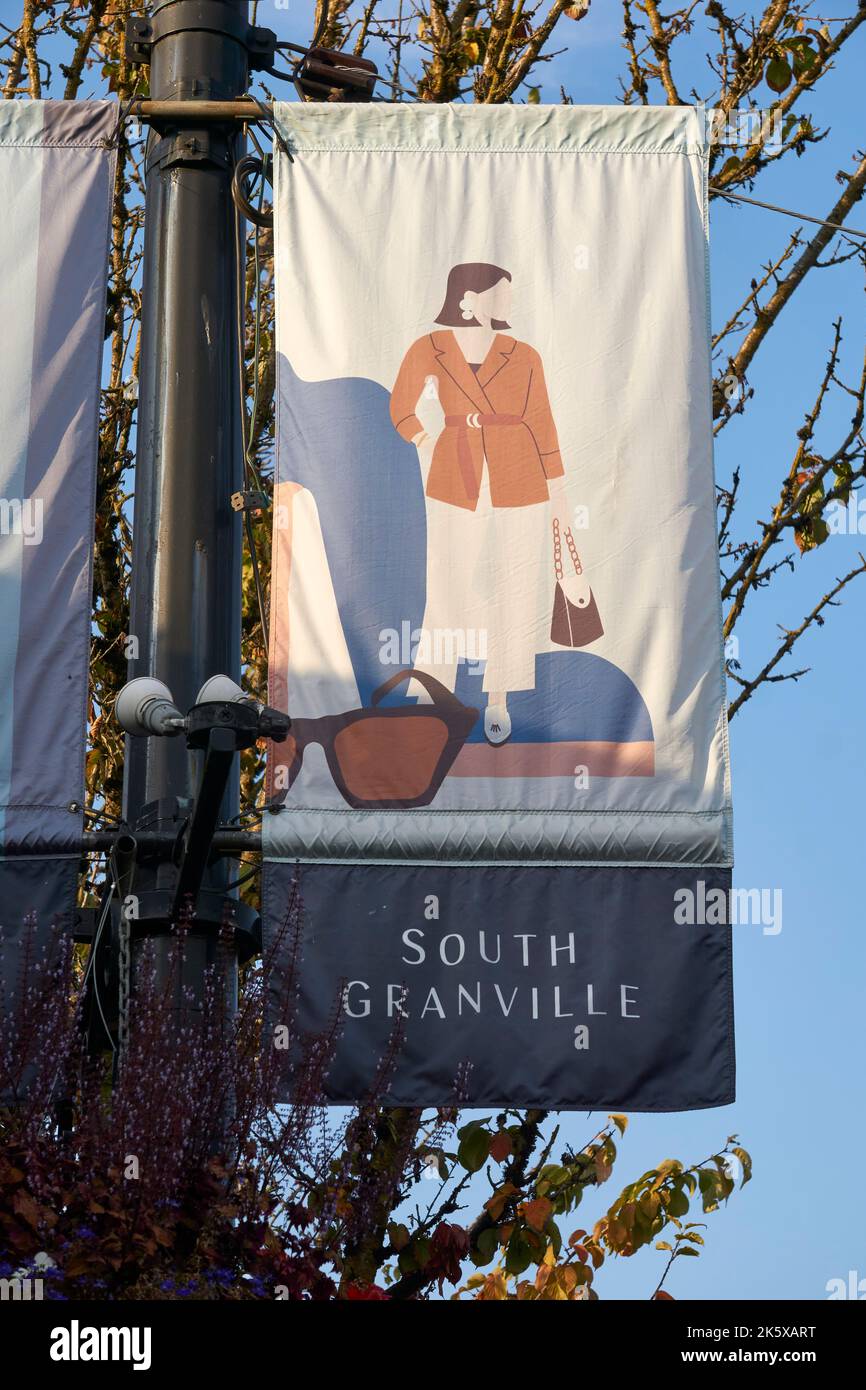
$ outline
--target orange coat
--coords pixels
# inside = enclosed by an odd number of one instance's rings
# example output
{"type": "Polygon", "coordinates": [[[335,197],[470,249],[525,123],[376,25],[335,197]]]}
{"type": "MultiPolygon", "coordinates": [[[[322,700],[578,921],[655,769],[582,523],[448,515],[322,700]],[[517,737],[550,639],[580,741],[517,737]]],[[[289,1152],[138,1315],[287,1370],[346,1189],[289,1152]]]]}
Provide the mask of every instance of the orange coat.
{"type": "Polygon", "coordinates": [[[437,378],[439,399],[445,414],[445,425],[435,445],[426,488],[428,496],[472,511],[477,507],[483,464],[486,457],[492,505],[498,507],[520,507],[545,501],[549,498],[548,479],[562,476],[564,472],[539,354],[530,346],[502,333],[497,335],[476,377],[451,332],[446,329],[426,335],[411,346],[403,361],[391,397],[391,416],[394,426],[408,442],[424,428],[414,412],[429,376],[437,378]]]}

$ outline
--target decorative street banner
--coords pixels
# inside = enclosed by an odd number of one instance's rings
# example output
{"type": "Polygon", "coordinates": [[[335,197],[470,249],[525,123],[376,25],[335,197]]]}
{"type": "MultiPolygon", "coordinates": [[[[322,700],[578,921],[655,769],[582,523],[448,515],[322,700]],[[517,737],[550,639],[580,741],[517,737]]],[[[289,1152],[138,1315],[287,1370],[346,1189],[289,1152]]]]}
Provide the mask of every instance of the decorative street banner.
{"type": "Polygon", "coordinates": [[[728,899],[732,838],[712,457],[706,198],[706,137],[701,113],[690,108],[277,105],[275,116],[294,161],[276,149],[278,411],[271,606],[271,702],[292,714],[292,734],[270,757],[269,794],[280,810],[265,818],[265,938],[278,944],[299,860],[305,915],[298,1026],[320,1032],[337,1011],[343,1028],[327,1091],[335,1102],[362,1097],[389,1047],[397,1048],[389,1098],[400,1104],[518,1104],[565,1108],[679,1109],[728,1103],[734,1095],[728,899]]]}
{"type": "Polygon", "coordinates": [[[3,326],[0,378],[0,721],[0,926],[4,947],[0,964],[0,989],[13,983],[15,960],[6,948],[20,938],[23,922],[31,914],[40,936],[74,909],[82,829],[99,389],[104,324],[117,102],[15,101],[0,102],[0,322],[3,326]]]}

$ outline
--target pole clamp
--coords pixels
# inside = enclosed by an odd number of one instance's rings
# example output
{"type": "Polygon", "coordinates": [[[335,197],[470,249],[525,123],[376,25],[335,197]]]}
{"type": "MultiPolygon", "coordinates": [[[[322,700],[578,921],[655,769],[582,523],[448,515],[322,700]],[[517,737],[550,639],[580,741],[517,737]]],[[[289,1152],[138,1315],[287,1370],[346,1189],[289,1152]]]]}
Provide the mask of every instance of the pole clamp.
{"type": "Polygon", "coordinates": [[[150,150],[147,157],[147,173],[155,166],[166,169],[181,165],[200,164],[210,165],[220,169],[230,169],[233,164],[231,147],[223,132],[199,128],[194,131],[184,131],[164,136],[150,150]]]}
{"type": "Polygon", "coordinates": [[[132,17],[126,19],[125,30],[124,53],[127,61],[133,64],[149,64],[151,56],[153,35],[152,25],[146,18],[132,17]]]}
{"type": "Polygon", "coordinates": [[[132,17],[127,19],[125,27],[125,57],[131,64],[150,65],[154,43],[168,36],[191,31],[206,31],[232,38],[246,49],[250,68],[267,70],[274,66],[277,48],[277,34],[264,27],[250,25],[240,13],[222,0],[200,0],[194,9],[190,6],[180,6],[172,12],[162,11],[156,17],[156,25],[146,18],[132,17]]]}

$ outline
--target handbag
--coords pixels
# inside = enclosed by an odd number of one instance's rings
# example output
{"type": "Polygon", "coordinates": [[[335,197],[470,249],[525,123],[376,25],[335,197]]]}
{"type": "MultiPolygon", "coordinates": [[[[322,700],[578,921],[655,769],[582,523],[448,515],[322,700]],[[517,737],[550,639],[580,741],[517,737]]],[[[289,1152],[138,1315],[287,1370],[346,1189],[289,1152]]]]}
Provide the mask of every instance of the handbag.
{"type": "Polygon", "coordinates": [[[564,533],[574,568],[574,575],[564,576],[559,521],[553,518],[553,542],[556,585],[550,635],[551,641],[557,645],[574,648],[588,645],[603,635],[604,630],[595,599],[579,558],[571,528],[566,526],[564,533]]]}

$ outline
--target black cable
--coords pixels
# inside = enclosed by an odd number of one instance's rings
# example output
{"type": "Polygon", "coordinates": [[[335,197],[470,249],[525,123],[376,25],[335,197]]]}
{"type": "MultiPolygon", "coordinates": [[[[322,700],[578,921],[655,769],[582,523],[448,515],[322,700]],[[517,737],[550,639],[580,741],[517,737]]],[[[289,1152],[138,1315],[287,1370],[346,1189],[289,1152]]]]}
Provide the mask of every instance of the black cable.
{"type": "Polygon", "coordinates": [[[245,185],[248,179],[260,178],[263,186],[267,175],[266,156],[261,159],[258,155],[246,154],[235,165],[232,176],[232,195],[236,205],[243,213],[246,218],[257,227],[270,228],[273,224],[273,212],[265,213],[262,209],[262,197],[259,201],[259,206],[255,207],[248,196],[245,185]]]}
{"type": "Polygon", "coordinates": [[[239,887],[253,878],[261,871],[261,864],[252,867],[250,871],[227,884],[224,891],[229,891],[239,887]]]}

